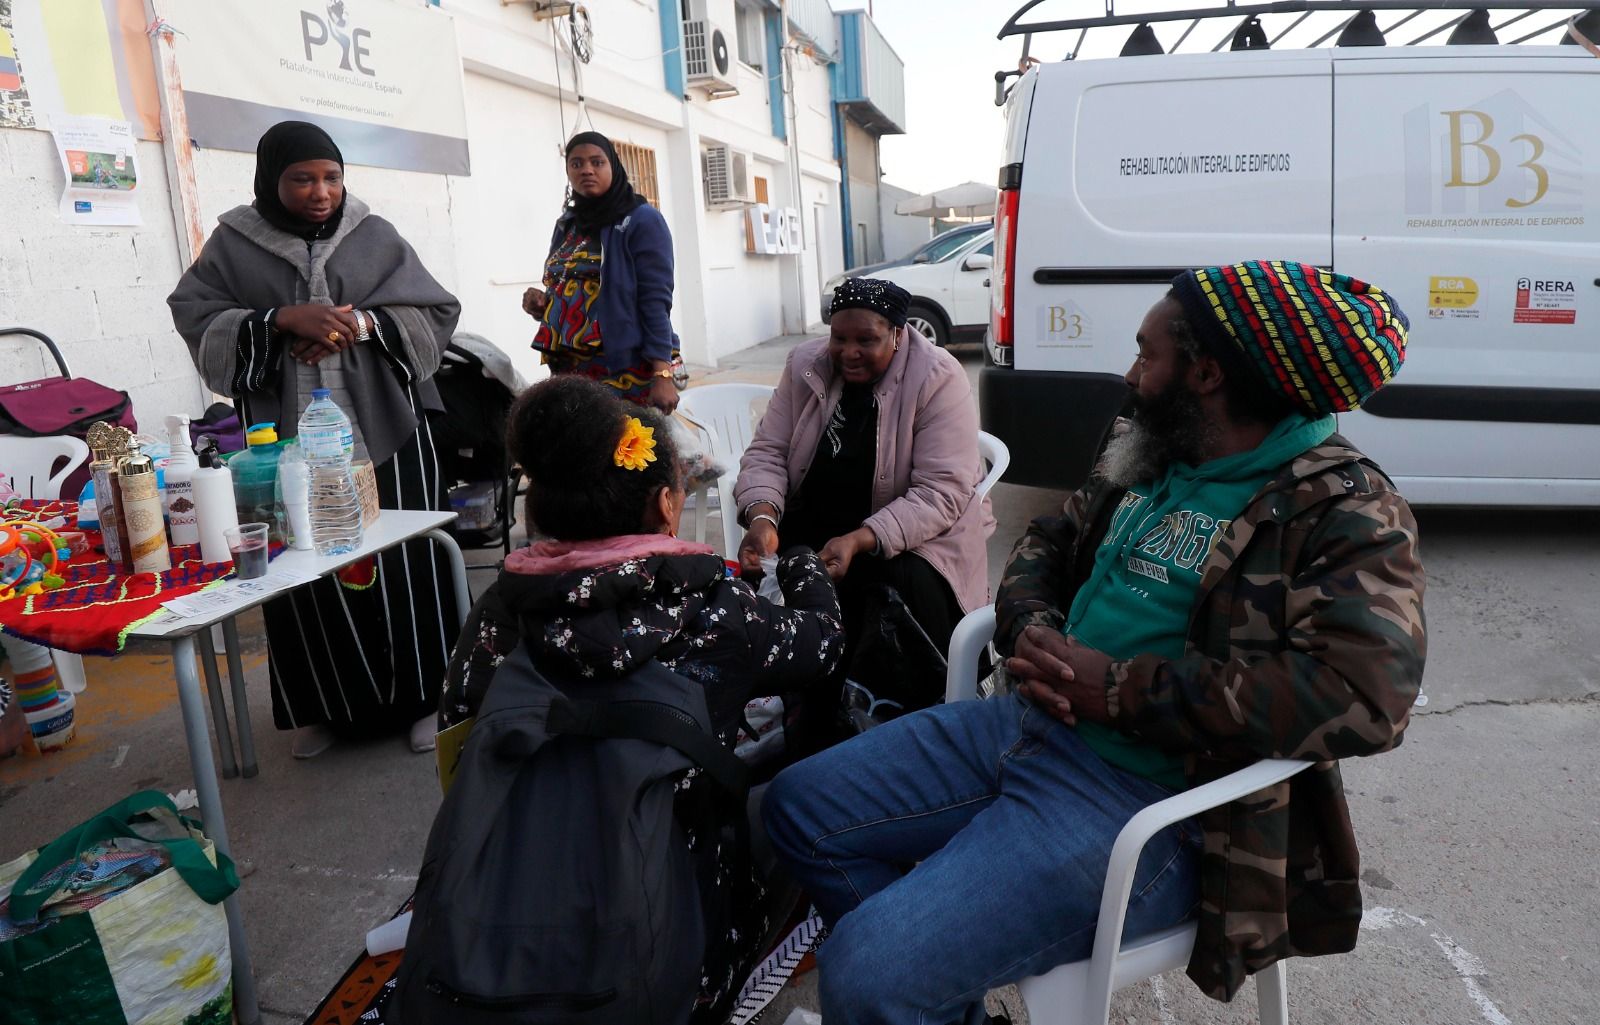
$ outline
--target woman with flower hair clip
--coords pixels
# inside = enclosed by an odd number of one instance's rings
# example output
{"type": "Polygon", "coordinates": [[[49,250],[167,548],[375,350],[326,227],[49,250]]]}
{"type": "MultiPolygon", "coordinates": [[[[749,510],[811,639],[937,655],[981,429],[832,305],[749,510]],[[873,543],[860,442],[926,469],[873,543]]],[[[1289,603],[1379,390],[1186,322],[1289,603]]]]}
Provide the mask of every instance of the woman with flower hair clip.
{"type": "MultiPolygon", "coordinates": [[[[750,698],[765,695],[802,696],[833,674],[844,646],[834,588],[816,553],[802,548],[785,552],[776,569],[785,604],[776,606],[730,574],[712,548],[676,537],[685,497],[678,454],[661,412],[618,399],[603,386],[576,376],[557,376],[530,387],[515,401],[508,418],[508,448],[530,480],[523,521],[543,539],[510,555],[498,579],[475,605],[451,658],[439,715],[441,731],[475,716],[502,662],[522,644],[536,667],[595,680],[624,676],[652,659],[703,686],[714,732],[727,747],[735,747],[750,698]]],[[[721,949],[734,952],[705,967],[700,1005],[721,1006],[766,933],[772,900],[747,901],[721,949]]]]}
{"type": "Polygon", "coordinates": [[[518,643],[527,643],[533,660],[594,678],[624,675],[651,658],[706,686],[709,711],[723,740],[732,746],[744,705],[751,696],[801,693],[834,670],[843,644],[835,591],[816,553],[800,547],[785,553],[777,568],[785,604],[775,605],[729,574],[711,547],[676,537],[685,497],[679,456],[662,413],[618,399],[602,386],[575,376],[557,376],[531,387],[518,398],[508,416],[508,449],[529,479],[524,521],[541,540],[510,555],[498,580],[476,604],[452,656],[441,706],[441,725],[444,729],[474,715],[496,667],[518,643]]]}

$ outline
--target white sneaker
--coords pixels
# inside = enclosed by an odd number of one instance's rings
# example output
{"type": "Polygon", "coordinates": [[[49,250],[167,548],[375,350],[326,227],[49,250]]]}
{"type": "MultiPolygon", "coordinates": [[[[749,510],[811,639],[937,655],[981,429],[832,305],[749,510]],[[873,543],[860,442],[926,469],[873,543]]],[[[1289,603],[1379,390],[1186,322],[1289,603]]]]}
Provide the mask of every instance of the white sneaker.
{"type": "Polygon", "coordinates": [[[292,746],[292,756],[297,759],[311,759],[323,753],[334,744],[336,738],[330,727],[324,724],[301,727],[295,731],[292,746]]]}
{"type": "Polygon", "coordinates": [[[413,724],[410,730],[409,740],[411,749],[414,753],[427,753],[435,750],[436,745],[437,715],[431,714],[420,719],[413,724]]]}

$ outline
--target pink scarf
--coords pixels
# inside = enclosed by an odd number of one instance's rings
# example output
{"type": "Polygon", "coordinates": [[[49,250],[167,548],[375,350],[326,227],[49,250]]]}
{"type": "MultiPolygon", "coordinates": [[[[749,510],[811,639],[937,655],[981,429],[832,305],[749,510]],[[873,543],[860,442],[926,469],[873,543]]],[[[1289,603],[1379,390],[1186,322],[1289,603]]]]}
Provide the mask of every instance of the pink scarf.
{"type": "Polygon", "coordinates": [[[505,561],[506,571],[527,575],[547,575],[613,565],[630,560],[662,555],[709,555],[715,553],[710,545],[686,541],[664,534],[617,535],[601,539],[570,542],[546,540],[513,552],[505,561]]]}

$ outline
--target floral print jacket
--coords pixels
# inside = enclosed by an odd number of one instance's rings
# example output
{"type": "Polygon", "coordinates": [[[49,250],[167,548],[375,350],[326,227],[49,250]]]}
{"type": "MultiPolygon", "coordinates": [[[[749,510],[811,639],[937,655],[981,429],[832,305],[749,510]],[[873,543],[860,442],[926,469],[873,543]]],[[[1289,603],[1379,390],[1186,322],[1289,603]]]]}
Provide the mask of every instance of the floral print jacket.
{"type": "MultiPolygon", "coordinates": [[[[574,543],[543,542],[512,553],[498,579],[474,606],[449,663],[441,704],[443,728],[475,716],[501,662],[523,642],[534,662],[595,679],[625,674],[651,658],[704,685],[713,727],[724,744],[733,747],[749,698],[778,693],[791,699],[824,682],[837,667],[844,645],[837,595],[816,554],[799,548],[779,560],[777,575],[785,604],[773,604],[744,582],[727,576],[723,561],[708,548],[656,534],[574,543]]],[[[709,944],[690,1025],[706,1025],[725,1020],[730,1003],[786,907],[770,899],[769,884],[748,853],[727,842],[728,835],[704,836],[688,827],[683,840],[691,849],[706,841],[717,844],[717,873],[711,885],[729,890],[730,919],[706,925],[718,938],[709,944]]],[[[696,803],[699,774],[691,770],[677,785],[676,802],[696,803]]]]}
{"type": "Polygon", "coordinates": [[[442,729],[474,716],[499,664],[520,643],[527,643],[532,660],[594,678],[624,675],[651,658],[705,686],[712,723],[730,746],[746,701],[758,695],[801,693],[831,675],[843,652],[843,634],[835,591],[815,553],[797,549],[780,560],[776,574],[785,598],[782,606],[760,597],[748,583],[728,577],[723,561],[708,548],[661,535],[575,543],[543,542],[512,554],[499,578],[474,606],[452,656],[441,701],[442,729]]]}

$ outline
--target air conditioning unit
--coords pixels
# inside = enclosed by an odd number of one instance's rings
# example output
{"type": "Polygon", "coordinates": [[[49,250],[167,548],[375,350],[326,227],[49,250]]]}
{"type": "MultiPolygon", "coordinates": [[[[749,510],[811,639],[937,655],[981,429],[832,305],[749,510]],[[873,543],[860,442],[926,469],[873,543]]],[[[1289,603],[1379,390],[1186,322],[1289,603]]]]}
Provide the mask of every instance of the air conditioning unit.
{"type": "Polygon", "coordinates": [[[724,94],[738,92],[733,77],[733,56],[730,46],[735,18],[731,3],[726,0],[690,0],[684,7],[686,15],[682,23],[686,76],[689,84],[724,94]]]}
{"type": "Polygon", "coordinates": [[[753,202],[751,154],[722,144],[710,144],[702,153],[702,166],[707,209],[722,209],[747,205],[753,202]]]}

